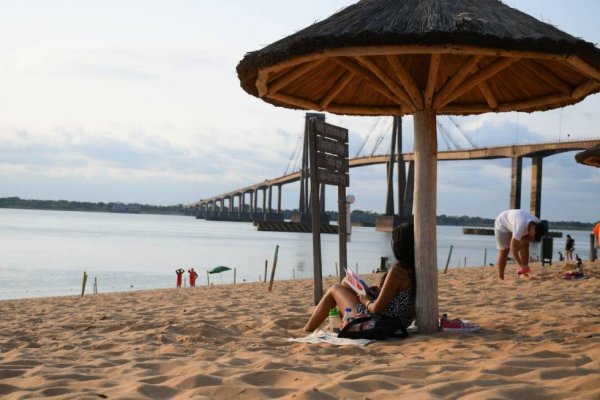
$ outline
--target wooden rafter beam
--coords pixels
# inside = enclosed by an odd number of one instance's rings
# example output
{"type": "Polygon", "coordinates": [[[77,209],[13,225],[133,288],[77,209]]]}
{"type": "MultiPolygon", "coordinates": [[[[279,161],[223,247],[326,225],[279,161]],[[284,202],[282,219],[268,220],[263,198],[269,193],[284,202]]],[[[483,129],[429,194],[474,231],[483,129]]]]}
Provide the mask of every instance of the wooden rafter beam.
{"type": "Polygon", "coordinates": [[[330,104],[327,109],[327,111],[334,113],[352,115],[405,115],[408,110],[404,110],[400,107],[384,107],[362,106],[334,104],[330,104]]]}
{"type": "Polygon", "coordinates": [[[549,106],[554,104],[558,104],[566,102],[570,102],[572,98],[570,94],[552,94],[554,95],[544,96],[536,98],[511,102],[503,103],[499,105],[497,111],[504,112],[526,110],[533,109],[539,107],[549,106]]]}
{"type": "Polygon", "coordinates": [[[437,111],[439,115],[450,114],[458,114],[465,115],[480,114],[490,112],[489,106],[485,104],[450,104],[437,111]]]}
{"type": "Polygon", "coordinates": [[[564,94],[572,92],[573,88],[571,85],[564,81],[551,71],[545,67],[534,60],[525,60],[521,64],[523,67],[534,74],[549,85],[564,94]]]}
{"type": "Polygon", "coordinates": [[[435,96],[433,103],[433,109],[439,109],[444,99],[460,84],[464,81],[471,72],[471,71],[478,63],[484,56],[478,54],[470,57],[452,77],[447,81],[439,92],[435,96]]]}
{"type": "Polygon", "coordinates": [[[487,82],[481,82],[478,86],[480,90],[484,96],[488,105],[491,110],[495,110],[498,106],[498,102],[489,85],[487,82]]]}
{"type": "MultiPolygon", "coordinates": [[[[449,93],[437,103],[437,108],[442,107],[470,90],[481,83],[486,81],[511,65],[519,60],[519,58],[500,58],[491,64],[481,69],[466,79],[452,91],[449,93]]],[[[472,68],[476,68],[476,64],[475,66],[472,68]]]]}
{"type": "Polygon", "coordinates": [[[320,102],[321,109],[326,109],[339,93],[353,80],[356,75],[354,72],[346,70],[343,74],[337,81],[332,88],[327,94],[320,102]]]}
{"type": "Polygon", "coordinates": [[[392,68],[396,76],[400,81],[408,93],[413,103],[416,107],[416,109],[423,109],[423,99],[420,91],[411,75],[398,59],[397,56],[390,55],[386,56],[386,57],[392,68]]]}
{"type": "Polygon", "coordinates": [[[579,56],[574,55],[567,58],[567,62],[573,67],[582,73],[595,80],[600,82],[600,70],[579,57],[579,56]]]}
{"type": "Polygon", "coordinates": [[[431,108],[434,93],[438,75],[442,54],[432,54],[431,57],[429,68],[426,88],[424,92],[424,108],[431,108]]]}
{"type": "MultiPolygon", "coordinates": [[[[474,54],[478,55],[482,57],[488,56],[493,57],[513,57],[546,60],[565,61],[570,56],[563,54],[558,54],[540,53],[528,51],[508,50],[493,48],[485,48],[473,46],[464,46],[448,45],[434,46],[408,45],[400,46],[384,46],[348,47],[333,49],[326,49],[310,54],[301,56],[281,62],[277,64],[259,69],[259,75],[263,70],[268,74],[276,74],[285,69],[314,60],[322,58],[350,57],[363,56],[379,56],[408,54],[419,55],[441,54],[470,56],[474,54]]],[[[584,62],[588,66],[582,68],[595,68],[584,62]]]]}
{"type": "Polygon", "coordinates": [[[394,93],[393,93],[374,75],[368,70],[350,59],[341,57],[338,57],[333,59],[337,63],[345,68],[366,80],[375,90],[387,97],[395,103],[400,106],[402,105],[402,101],[396,97],[394,93]]]}
{"type": "Polygon", "coordinates": [[[319,104],[303,99],[292,96],[279,93],[273,93],[267,95],[268,98],[278,101],[304,109],[319,111],[323,111],[322,110],[319,104]]]}
{"type": "Polygon", "coordinates": [[[594,92],[600,88],[600,82],[593,80],[589,80],[575,88],[571,94],[571,98],[578,100],[594,92]]]}
{"type": "Polygon", "coordinates": [[[301,65],[293,69],[282,76],[273,81],[268,84],[268,89],[267,94],[273,93],[277,93],[278,91],[302,76],[321,65],[326,59],[322,58],[301,65]]]}
{"type": "Polygon", "coordinates": [[[385,70],[379,66],[376,62],[371,59],[367,57],[362,57],[360,56],[355,58],[360,64],[368,70],[381,81],[384,85],[388,87],[390,91],[402,101],[407,104],[410,108],[414,109],[415,107],[406,91],[400,86],[397,83],[393,78],[389,76],[385,70]]]}

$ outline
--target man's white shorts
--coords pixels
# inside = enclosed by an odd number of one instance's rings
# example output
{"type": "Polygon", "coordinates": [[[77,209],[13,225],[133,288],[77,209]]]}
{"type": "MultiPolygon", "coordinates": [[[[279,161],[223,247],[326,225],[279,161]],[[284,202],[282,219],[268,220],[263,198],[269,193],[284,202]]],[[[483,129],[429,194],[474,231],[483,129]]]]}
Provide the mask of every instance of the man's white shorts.
{"type": "Polygon", "coordinates": [[[511,232],[507,232],[499,231],[499,230],[495,228],[494,231],[495,238],[498,251],[499,250],[503,250],[510,249],[510,243],[512,238],[512,234],[511,232]]]}

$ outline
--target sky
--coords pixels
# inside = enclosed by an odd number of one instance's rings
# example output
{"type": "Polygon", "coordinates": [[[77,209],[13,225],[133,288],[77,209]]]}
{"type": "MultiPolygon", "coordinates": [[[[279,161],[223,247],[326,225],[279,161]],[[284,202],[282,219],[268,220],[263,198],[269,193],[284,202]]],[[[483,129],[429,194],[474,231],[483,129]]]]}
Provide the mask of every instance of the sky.
{"type": "MultiPolygon", "coordinates": [[[[242,91],[235,68],[246,52],[257,50],[355,2],[334,0],[275,1],[257,0],[178,0],[166,1],[142,0],[0,1],[0,197],[101,202],[132,202],[160,205],[187,204],[292,172],[298,140],[304,129],[304,112],[275,107],[242,91]]],[[[600,94],[596,94],[573,106],[547,112],[490,114],[455,119],[458,128],[446,116],[438,119],[458,146],[468,147],[468,139],[478,147],[573,139],[600,138],[600,94]]],[[[509,206],[510,182],[510,159],[479,161],[440,162],[438,168],[438,214],[494,217],[509,206]]],[[[591,222],[600,219],[600,169],[575,164],[572,151],[543,159],[542,218],[553,221],[568,220],[591,222]]],[[[544,0],[508,0],[504,3],[595,44],[600,43],[600,2],[593,0],[550,1],[544,0]]],[[[354,156],[365,142],[361,154],[385,153],[390,145],[390,118],[336,116],[327,113],[327,122],[350,129],[350,156],[354,156]],[[381,146],[375,146],[379,136],[383,136],[381,146]]],[[[352,208],[383,213],[385,206],[385,168],[381,165],[351,170],[350,192],[357,198],[352,208]]],[[[283,186],[283,208],[298,207],[298,184],[283,186]]],[[[524,159],[522,208],[529,209],[530,162],[524,159]]],[[[404,149],[412,150],[412,117],[404,117],[404,149]]],[[[327,210],[335,210],[337,195],[333,186],[327,191],[327,210]]],[[[445,138],[438,137],[439,151],[449,148],[445,138]]]]}

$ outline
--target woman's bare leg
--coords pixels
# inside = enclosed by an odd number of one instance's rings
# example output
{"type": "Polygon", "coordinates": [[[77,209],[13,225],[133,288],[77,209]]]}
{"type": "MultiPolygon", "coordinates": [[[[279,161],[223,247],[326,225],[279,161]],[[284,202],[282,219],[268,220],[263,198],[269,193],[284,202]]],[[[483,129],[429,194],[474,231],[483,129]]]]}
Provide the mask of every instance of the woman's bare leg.
{"type": "Polygon", "coordinates": [[[342,311],[347,307],[354,309],[358,301],[356,295],[349,289],[340,285],[335,285],[328,289],[328,290],[314,310],[309,320],[304,328],[304,331],[311,332],[318,328],[321,324],[328,316],[329,310],[337,306],[340,311],[342,311]]]}

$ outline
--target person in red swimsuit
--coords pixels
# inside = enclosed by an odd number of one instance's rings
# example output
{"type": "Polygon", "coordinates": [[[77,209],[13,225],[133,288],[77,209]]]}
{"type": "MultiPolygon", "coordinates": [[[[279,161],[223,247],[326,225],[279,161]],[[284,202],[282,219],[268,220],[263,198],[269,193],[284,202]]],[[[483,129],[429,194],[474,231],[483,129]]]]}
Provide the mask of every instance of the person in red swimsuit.
{"type": "Polygon", "coordinates": [[[177,276],[176,281],[177,288],[180,288],[182,284],[182,278],[184,271],[185,270],[180,268],[175,271],[177,276]]]}
{"type": "Polygon", "coordinates": [[[194,268],[190,268],[192,269],[188,270],[190,283],[190,286],[193,287],[195,286],[195,282],[198,275],[194,270],[194,268]]]}

